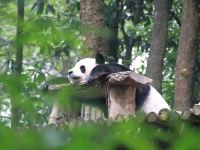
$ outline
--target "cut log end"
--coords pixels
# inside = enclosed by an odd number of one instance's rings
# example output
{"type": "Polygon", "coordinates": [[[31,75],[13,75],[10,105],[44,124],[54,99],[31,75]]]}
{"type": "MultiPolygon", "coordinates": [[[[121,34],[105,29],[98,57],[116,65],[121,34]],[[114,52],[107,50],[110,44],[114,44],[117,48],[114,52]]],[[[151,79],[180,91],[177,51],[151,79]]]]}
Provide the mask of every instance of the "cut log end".
{"type": "Polygon", "coordinates": [[[146,120],[148,121],[146,122],[152,123],[156,122],[158,118],[158,115],[154,112],[150,112],[147,116],[146,120]]]}
{"type": "Polygon", "coordinates": [[[183,109],[181,116],[181,119],[186,120],[190,118],[193,113],[192,109],[188,108],[184,108],[186,109],[183,109]]]}
{"type": "Polygon", "coordinates": [[[169,119],[169,115],[170,111],[168,109],[164,108],[165,109],[161,109],[159,112],[159,119],[162,121],[167,121],[169,119]]]}

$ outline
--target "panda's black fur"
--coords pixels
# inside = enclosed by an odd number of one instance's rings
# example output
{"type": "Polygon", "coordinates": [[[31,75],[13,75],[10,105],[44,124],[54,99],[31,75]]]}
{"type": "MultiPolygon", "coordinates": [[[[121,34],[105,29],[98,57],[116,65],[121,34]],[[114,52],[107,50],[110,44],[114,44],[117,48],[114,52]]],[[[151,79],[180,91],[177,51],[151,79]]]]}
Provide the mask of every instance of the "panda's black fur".
{"type": "Polygon", "coordinates": [[[122,65],[118,64],[101,64],[97,66],[94,69],[93,68],[91,72],[87,83],[90,84],[91,84],[96,81],[98,81],[103,84],[104,82],[105,84],[107,76],[113,73],[115,73],[125,71],[130,71],[130,69],[122,65]]]}
{"type": "Polygon", "coordinates": [[[136,106],[136,112],[140,107],[141,109],[141,107],[143,104],[148,95],[150,90],[150,86],[147,84],[143,84],[145,85],[142,85],[136,89],[136,99],[135,97],[136,102],[135,100],[136,106]]]}
{"type": "Polygon", "coordinates": [[[93,68],[91,72],[87,83],[90,84],[91,84],[96,81],[97,81],[103,84],[104,83],[106,82],[106,77],[111,74],[114,73],[125,71],[130,71],[130,69],[123,65],[117,64],[107,64],[105,63],[105,59],[102,54],[97,53],[95,59],[97,64],[100,64],[98,65],[97,66],[93,68]]]}

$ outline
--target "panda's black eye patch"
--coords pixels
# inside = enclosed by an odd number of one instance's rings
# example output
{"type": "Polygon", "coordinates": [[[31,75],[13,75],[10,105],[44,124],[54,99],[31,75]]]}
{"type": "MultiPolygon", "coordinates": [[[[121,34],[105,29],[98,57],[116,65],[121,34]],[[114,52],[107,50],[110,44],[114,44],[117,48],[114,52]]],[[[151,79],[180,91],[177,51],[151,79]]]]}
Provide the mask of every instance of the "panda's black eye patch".
{"type": "Polygon", "coordinates": [[[86,70],[84,65],[83,65],[79,67],[81,68],[80,69],[82,73],[85,73],[86,70]]]}

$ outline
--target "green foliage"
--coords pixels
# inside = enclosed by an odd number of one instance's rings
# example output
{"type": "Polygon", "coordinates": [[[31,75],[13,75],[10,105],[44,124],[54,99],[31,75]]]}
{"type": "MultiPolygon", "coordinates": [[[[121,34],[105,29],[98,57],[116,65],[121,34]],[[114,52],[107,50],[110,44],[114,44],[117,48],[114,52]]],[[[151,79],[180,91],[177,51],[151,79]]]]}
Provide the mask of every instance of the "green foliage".
{"type": "Polygon", "coordinates": [[[90,149],[118,149],[123,148],[143,150],[147,149],[152,150],[166,149],[179,150],[187,150],[192,149],[196,150],[200,148],[199,143],[200,141],[198,137],[199,133],[199,128],[192,127],[189,125],[179,120],[171,124],[169,128],[164,128],[151,124],[142,122],[139,118],[135,118],[124,121],[110,124],[110,125],[102,123],[96,124],[88,123],[84,123],[80,126],[75,126],[72,128],[64,127],[56,128],[52,126],[40,127],[36,129],[30,128],[32,129],[19,128],[15,130],[6,127],[2,124],[0,124],[0,135],[1,139],[0,143],[2,149],[10,150],[33,149],[33,150],[38,149],[48,150],[50,149],[55,150],[70,149],[68,150],[81,149],[85,150],[90,149]]]}
{"type": "MultiPolygon", "coordinates": [[[[96,124],[92,123],[81,123],[81,125],[69,126],[56,128],[48,126],[47,122],[52,106],[55,101],[59,101],[61,106],[68,107],[70,96],[76,88],[63,88],[59,91],[40,91],[45,88],[40,85],[67,84],[66,77],[56,77],[59,73],[66,76],[66,71],[78,57],[84,57],[88,56],[88,52],[82,47],[80,34],[85,30],[93,31],[94,29],[80,26],[79,12],[80,8],[80,0],[27,0],[25,6],[25,19],[23,27],[24,31],[21,39],[24,44],[23,67],[24,70],[20,76],[13,74],[16,68],[15,57],[16,23],[16,1],[12,0],[0,0],[0,7],[0,91],[0,149],[6,150],[39,149],[45,150],[50,149],[55,150],[70,149],[74,150],[79,149],[121,149],[125,148],[143,150],[169,149],[178,150],[200,149],[199,144],[199,128],[176,119],[169,123],[170,128],[162,128],[161,126],[144,123],[141,118],[133,118],[118,123],[102,122],[96,124]]],[[[123,1],[123,7],[119,7],[116,0],[106,0],[105,13],[106,26],[110,29],[114,28],[118,24],[119,51],[118,56],[125,61],[131,62],[128,60],[124,60],[125,51],[126,47],[131,45],[134,54],[133,58],[143,55],[149,51],[152,23],[152,14],[153,6],[152,1],[142,0],[131,0],[123,1]],[[125,38],[131,43],[125,43],[125,38]]],[[[167,51],[164,61],[163,96],[171,103],[173,98],[174,76],[174,71],[180,28],[179,22],[181,14],[181,2],[177,0],[173,0],[170,15],[168,40],[167,51]]],[[[196,97],[199,97],[199,67],[197,66],[197,74],[195,88],[196,97]]],[[[98,36],[109,37],[110,31],[97,30],[98,36]]],[[[138,71],[144,74],[146,68],[143,61],[138,71]]]]}
{"type": "Polygon", "coordinates": [[[41,82],[41,80],[44,80],[44,76],[43,74],[35,73],[36,74],[32,76],[32,80],[28,74],[24,74],[20,76],[10,75],[1,75],[0,78],[1,84],[0,84],[2,89],[1,94],[6,93],[8,93],[6,95],[2,96],[0,100],[2,108],[7,107],[7,111],[3,110],[1,110],[2,114],[5,114],[5,116],[1,115],[1,122],[5,121],[7,126],[12,126],[11,122],[13,118],[12,119],[12,115],[9,113],[12,113],[12,107],[16,107],[19,108],[18,114],[20,117],[20,126],[25,126],[29,125],[33,127],[40,126],[44,125],[46,121],[45,115],[46,116],[49,112],[47,102],[45,102],[40,93],[40,92],[37,87],[41,82]],[[4,105],[7,103],[7,106],[4,105]],[[8,118],[3,118],[6,117],[8,118]]]}

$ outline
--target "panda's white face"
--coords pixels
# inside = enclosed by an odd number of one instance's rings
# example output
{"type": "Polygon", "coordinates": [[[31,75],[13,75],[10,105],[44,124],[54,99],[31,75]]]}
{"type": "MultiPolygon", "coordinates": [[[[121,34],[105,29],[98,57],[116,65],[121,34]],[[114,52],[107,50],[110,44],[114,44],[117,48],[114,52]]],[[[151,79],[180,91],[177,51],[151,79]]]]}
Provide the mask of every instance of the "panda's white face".
{"type": "Polygon", "coordinates": [[[97,63],[96,65],[96,60],[92,58],[87,58],[83,59],[77,62],[76,64],[72,69],[68,70],[68,77],[71,83],[82,84],[88,83],[87,82],[87,81],[89,77],[91,71],[94,67],[98,65],[97,63]]]}

